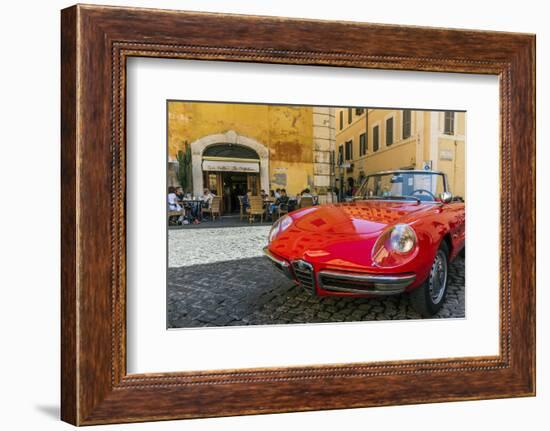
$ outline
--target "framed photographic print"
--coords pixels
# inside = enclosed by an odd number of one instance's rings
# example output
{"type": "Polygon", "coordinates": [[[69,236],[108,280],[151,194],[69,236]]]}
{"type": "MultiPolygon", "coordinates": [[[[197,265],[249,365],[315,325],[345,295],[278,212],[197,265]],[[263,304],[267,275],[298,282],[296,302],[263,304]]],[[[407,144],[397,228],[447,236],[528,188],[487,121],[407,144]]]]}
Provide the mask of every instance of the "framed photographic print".
{"type": "Polygon", "coordinates": [[[62,10],[62,420],[81,425],[527,396],[535,394],[535,36],[521,34],[79,5],[62,10]]]}
{"type": "Polygon", "coordinates": [[[464,274],[465,236],[465,112],[316,106],[169,101],[168,106],[168,222],[167,319],[169,328],[362,321],[433,317],[461,318],[465,316],[464,274]],[[427,154],[436,154],[435,160],[425,160],[427,154]],[[396,255],[392,241],[400,248],[396,255]],[[406,291],[412,295],[398,295],[406,291]]]}

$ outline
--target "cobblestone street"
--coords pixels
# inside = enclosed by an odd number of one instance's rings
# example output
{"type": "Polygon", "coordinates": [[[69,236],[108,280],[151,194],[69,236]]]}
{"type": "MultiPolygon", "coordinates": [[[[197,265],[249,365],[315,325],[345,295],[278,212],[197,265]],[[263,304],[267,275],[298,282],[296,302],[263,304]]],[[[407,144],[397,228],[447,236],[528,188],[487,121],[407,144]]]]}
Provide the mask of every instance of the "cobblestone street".
{"type": "MultiPolygon", "coordinates": [[[[417,319],[421,317],[413,310],[407,294],[379,299],[324,297],[311,296],[308,292],[295,285],[281,274],[262,256],[261,250],[266,241],[270,226],[245,226],[240,227],[169,230],[169,262],[167,296],[168,328],[175,328],[238,325],[254,325],[300,323],[339,322],[378,320],[417,319]]],[[[464,259],[459,257],[450,265],[448,293],[445,304],[436,317],[441,318],[461,318],[465,316],[464,277],[464,259]]]]}

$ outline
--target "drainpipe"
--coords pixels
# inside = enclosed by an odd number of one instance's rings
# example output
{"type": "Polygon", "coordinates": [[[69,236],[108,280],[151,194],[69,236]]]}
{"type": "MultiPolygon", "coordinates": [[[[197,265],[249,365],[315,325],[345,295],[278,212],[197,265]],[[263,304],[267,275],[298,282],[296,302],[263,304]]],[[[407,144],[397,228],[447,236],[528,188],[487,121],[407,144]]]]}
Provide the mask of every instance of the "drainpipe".
{"type": "Polygon", "coordinates": [[[368,128],[369,130],[368,113],[368,107],[365,108],[366,119],[365,124],[366,124],[365,137],[365,171],[367,171],[367,153],[366,149],[368,148],[369,139],[368,128]]]}
{"type": "Polygon", "coordinates": [[[457,141],[455,138],[454,143],[454,151],[455,149],[453,156],[453,191],[456,191],[456,170],[457,150],[457,141]]]}

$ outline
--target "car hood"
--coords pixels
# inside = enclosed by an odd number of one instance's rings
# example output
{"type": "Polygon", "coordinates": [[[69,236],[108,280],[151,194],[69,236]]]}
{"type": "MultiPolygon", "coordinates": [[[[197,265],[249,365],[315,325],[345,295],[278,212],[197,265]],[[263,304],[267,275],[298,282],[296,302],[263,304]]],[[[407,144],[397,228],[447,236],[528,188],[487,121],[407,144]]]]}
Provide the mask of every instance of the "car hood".
{"type": "Polygon", "coordinates": [[[290,214],[293,219],[295,228],[302,231],[331,234],[349,234],[370,235],[379,233],[389,226],[398,223],[406,223],[411,220],[418,217],[420,213],[430,211],[439,207],[433,203],[418,203],[414,201],[403,201],[405,202],[365,200],[346,203],[321,205],[298,210],[290,214]]]}

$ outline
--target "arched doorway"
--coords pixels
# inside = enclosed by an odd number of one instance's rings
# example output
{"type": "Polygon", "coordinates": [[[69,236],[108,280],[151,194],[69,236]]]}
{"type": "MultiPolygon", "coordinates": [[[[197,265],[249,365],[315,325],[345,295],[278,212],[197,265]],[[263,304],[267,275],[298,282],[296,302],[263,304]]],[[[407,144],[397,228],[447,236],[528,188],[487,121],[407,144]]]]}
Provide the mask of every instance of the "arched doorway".
{"type": "Polygon", "coordinates": [[[239,144],[225,143],[209,145],[203,152],[202,161],[203,180],[206,188],[210,189],[215,194],[222,197],[222,212],[226,214],[238,212],[240,207],[238,196],[245,195],[249,189],[254,196],[260,195],[260,159],[256,151],[250,148],[239,144]]]}
{"type": "Polygon", "coordinates": [[[205,187],[212,189],[215,194],[222,196],[222,205],[226,212],[238,210],[238,201],[236,197],[236,193],[245,193],[248,188],[255,194],[259,194],[260,190],[269,191],[269,153],[268,148],[254,139],[238,134],[234,131],[206,136],[195,141],[191,144],[193,181],[193,190],[196,195],[202,194],[205,187]]]}

